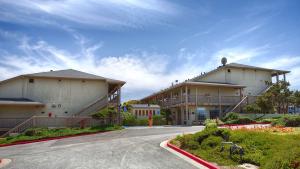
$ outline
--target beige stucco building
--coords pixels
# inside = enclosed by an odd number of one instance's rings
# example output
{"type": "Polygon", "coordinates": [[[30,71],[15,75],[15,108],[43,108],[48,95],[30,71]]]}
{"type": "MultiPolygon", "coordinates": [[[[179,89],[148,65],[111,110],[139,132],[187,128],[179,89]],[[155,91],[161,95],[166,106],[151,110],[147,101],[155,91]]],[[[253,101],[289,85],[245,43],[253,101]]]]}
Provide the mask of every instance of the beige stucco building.
{"type": "Polygon", "coordinates": [[[171,110],[172,114],[173,124],[188,124],[186,125],[198,124],[206,118],[215,118],[223,116],[230,111],[238,111],[243,105],[254,102],[257,96],[268,90],[272,82],[272,77],[276,77],[277,82],[279,79],[279,75],[283,76],[283,80],[286,80],[284,75],[290,71],[270,69],[234,63],[230,63],[219,67],[209,72],[200,75],[192,79],[189,79],[181,83],[171,85],[170,87],[155,93],[140,100],[145,103],[153,103],[158,104],[163,108],[171,110]]]}
{"type": "MultiPolygon", "coordinates": [[[[85,116],[109,105],[118,106],[120,103],[120,89],[125,83],[125,82],[82,72],[75,70],[69,69],[67,70],[53,71],[31,74],[22,75],[9,79],[0,82],[0,121],[3,126],[6,122],[6,128],[9,128],[33,116],[69,117],[80,116],[85,116]]],[[[5,126],[0,127],[1,128],[5,128],[5,126]]]]}
{"type": "Polygon", "coordinates": [[[159,105],[147,104],[132,104],[131,107],[130,113],[131,113],[137,118],[147,118],[149,117],[149,113],[150,113],[154,116],[156,115],[160,115],[160,107],[159,105]]]}

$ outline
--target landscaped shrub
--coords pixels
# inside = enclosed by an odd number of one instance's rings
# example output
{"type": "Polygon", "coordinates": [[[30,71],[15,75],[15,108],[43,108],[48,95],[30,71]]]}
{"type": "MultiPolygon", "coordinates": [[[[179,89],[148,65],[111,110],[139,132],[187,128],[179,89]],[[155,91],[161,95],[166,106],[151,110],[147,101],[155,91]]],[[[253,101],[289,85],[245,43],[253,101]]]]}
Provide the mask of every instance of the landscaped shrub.
{"type": "Polygon", "coordinates": [[[216,136],[221,138],[226,141],[228,140],[230,136],[230,132],[229,130],[224,128],[210,127],[206,127],[205,130],[204,130],[200,132],[195,133],[194,136],[194,140],[198,142],[200,144],[206,139],[211,136],[216,136]]]}
{"type": "Polygon", "coordinates": [[[295,115],[285,115],[278,119],[273,121],[272,124],[273,125],[283,126],[290,127],[300,127],[300,116],[298,115],[299,116],[295,115]]]}
{"type": "Polygon", "coordinates": [[[166,124],[166,120],[163,116],[159,115],[154,115],[153,118],[153,125],[165,125],[166,124]]]}
{"type": "Polygon", "coordinates": [[[274,134],[260,131],[238,130],[227,130],[210,127],[200,132],[198,132],[192,135],[188,135],[177,137],[174,142],[182,148],[208,161],[218,163],[218,165],[236,165],[244,163],[249,163],[257,165],[263,169],[300,169],[300,134],[274,134]],[[230,138],[226,141],[231,142],[243,148],[243,156],[238,153],[230,156],[229,149],[231,145],[227,144],[221,149],[224,136],[230,138]]]}
{"type": "Polygon", "coordinates": [[[186,134],[188,135],[184,135],[177,138],[180,142],[180,147],[186,149],[194,150],[198,148],[199,148],[199,143],[196,141],[195,140],[193,135],[191,134],[186,134]]]}
{"type": "Polygon", "coordinates": [[[27,129],[24,133],[25,136],[40,136],[44,134],[47,130],[46,128],[29,128],[31,129],[27,129]]]}
{"type": "Polygon", "coordinates": [[[130,113],[126,112],[124,112],[122,113],[123,119],[123,125],[128,126],[133,126],[137,125],[137,121],[135,117],[135,116],[130,113]]]}
{"type": "Polygon", "coordinates": [[[213,119],[206,119],[204,123],[205,126],[208,127],[217,127],[217,124],[215,120],[213,119]]]}
{"type": "Polygon", "coordinates": [[[255,122],[255,121],[247,117],[239,117],[238,119],[226,121],[225,124],[249,124],[255,122]]]}
{"type": "Polygon", "coordinates": [[[225,117],[222,118],[222,121],[227,122],[225,121],[237,120],[239,118],[239,114],[234,112],[230,112],[226,114],[225,117]]]}
{"type": "Polygon", "coordinates": [[[137,119],[137,125],[141,126],[145,126],[149,125],[149,122],[147,118],[143,119],[137,119]]]}
{"type": "Polygon", "coordinates": [[[226,115],[222,120],[223,120],[225,124],[247,124],[255,122],[255,121],[247,117],[242,117],[237,113],[231,112],[227,114],[226,115]]]}
{"type": "Polygon", "coordinates": [[[217,146],[221,146],[221,142],[224,140],[220,137],[211,135],[212,136],[210,136],[203,140],[202,144],[201,142],[201,147],[202,149],[213,148],[217,146]]]}

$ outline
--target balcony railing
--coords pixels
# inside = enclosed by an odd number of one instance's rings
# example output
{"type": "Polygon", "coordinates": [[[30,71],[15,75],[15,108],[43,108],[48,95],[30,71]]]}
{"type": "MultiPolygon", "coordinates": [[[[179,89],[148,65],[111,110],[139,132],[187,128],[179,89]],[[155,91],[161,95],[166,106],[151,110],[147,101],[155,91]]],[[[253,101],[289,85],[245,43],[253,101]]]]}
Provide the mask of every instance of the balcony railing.
{"type": "MultiPolygon", "coordinates": [[[[241,97],[239,96],[221,96],[219,99],[219,96],[210,96],[198,95],[196,98],[196,95],[188,95],[187,99],[187,103],[189,104],[200,105],[220,105],[218,104],[225,105],[232,105],[236,104],[240,101],[241,97]]],[[[186,103],[186,96],[181,97],[183,98],[177,97],[169,98],[165,98],[163,99],[158,101],[158,105],[159,104],[164,107],[175,106],[181,104],[186,103]]],[[[252,97],[251,100],[252,102],[252,97]]]]}

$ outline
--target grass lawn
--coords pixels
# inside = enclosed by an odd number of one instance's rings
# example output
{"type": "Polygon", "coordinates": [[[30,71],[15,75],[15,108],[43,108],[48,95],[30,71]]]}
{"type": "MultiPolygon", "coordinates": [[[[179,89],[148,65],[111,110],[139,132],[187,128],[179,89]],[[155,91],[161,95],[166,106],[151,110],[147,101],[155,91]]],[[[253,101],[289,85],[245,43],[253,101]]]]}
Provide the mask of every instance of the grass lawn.
{"type": "Polygon", "coordinates": [[[291,130],[282,132],[278,130],[274,132],[270,131],[240,130],[235,130],[221,129],[214,127],[207,127],[205,130],[194,134],[179,136],[170,142],[181,148],[210,162],[214,162],[221,166],[234,166],[243,163],[249,163],[260,166],[263,169],[277,169],[300,168],[300,129],[298,128],[291,130]],[[223,141],[232,142],[240,146],[244,149],[244,154],[241,158],[237,153],[231,156],[229,154],[229,147],[231,146],[226,144],[222,152],[221,144],[223,141]]]}
{"type": "Polygon", "coordinates": [[[21,141],[37,140],[38,139],[49,138],[53,137],[66,136],[76,135],[86,133],[94,133],[104,131],[108,131],[119,130],[123,129],[123,127],[115,125],[110,125],[112,126],[103,126],[83,128],[84,129],[76,128],[57,128],[53,129],[41,128],[32,128],[27,130],[22,134],[15,136],[11,136],[3,138],[0,138],[0,144],[7,144],[16,142],[21,141]]]}

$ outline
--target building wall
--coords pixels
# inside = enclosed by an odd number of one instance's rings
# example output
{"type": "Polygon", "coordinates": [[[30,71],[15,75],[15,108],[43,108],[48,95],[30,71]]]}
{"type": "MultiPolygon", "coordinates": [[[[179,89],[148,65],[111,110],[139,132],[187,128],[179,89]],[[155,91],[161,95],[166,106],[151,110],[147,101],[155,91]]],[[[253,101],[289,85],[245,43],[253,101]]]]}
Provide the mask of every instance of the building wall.
{"type": "Polygon", "coordinates": [[[214,82],[230,83],[242,85],[245,85],[246,87],[244,90],[244,94],[249,95],[257,95],[261,92],[268,87],[265,82],[267,81],[271,83],[272,79],[271,72],[267,71],[258,70],[246,69],[230,68],[225,68],[227,69],[222,69],[200,79],[201,81],[214,82]]]}
{"type": "Polygon", "coordinates": [[[42,107],[28,106],[1,106],[0,109],[0,118],[28,118],[41,112],[43,109],[42,107]]]}
{"type": "Polygon", "coordinates": [[[220,95],[223,96],[239,96],[239,89],[229,88],[222,87],[206,86],[202,86],[194,87],[196,86],[191,86],[190,88],[189,86],[190,94],[192,95],[196,95],[196,88],[197,90],[197,94],[200,95],[218,96],[218,88],[220,88],[220,95]]]}
{"type": "Polygon", "coordinates": [[[46,105],[43,109],[39,109],[39,114],[43,112],[47,114],[50,112],[55,116],[69,116],[81,110],[83,107],[104,96],[108,93],[108,85],[105,81],[87,80],[63,79],[37,78],[33,78],[35,83],[29,83],[29,78],[23,78],[10,81],[0,86],[0,97],[6,97],[11,98],[18,97],[22,97],[30,99],[46,104],[46,105]]]}
{"type": "Polygon", "coordinates": [[[24,90],[23,86],[24,81],[23,78],[16,78],[18,79],[13,79],[2,84],[0,84],[0,97],[3,98],[7,98],[5,97],[12,98],[19,98],[23,97],[23,90],[24,90]]]}

